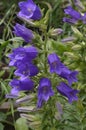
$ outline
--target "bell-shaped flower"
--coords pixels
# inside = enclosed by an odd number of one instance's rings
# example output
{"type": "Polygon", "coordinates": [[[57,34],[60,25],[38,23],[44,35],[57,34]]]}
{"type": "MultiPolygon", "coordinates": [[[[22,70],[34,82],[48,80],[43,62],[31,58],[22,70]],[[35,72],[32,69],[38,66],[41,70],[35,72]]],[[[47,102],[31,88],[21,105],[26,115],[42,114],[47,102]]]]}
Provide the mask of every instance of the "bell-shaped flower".
{"type": "Polygon", "coordinates": [[[67,14],[71,16],[73,18],[77,20],[81,20],[81,15],[78,11],[74,10],[71,6],[69,6],[65,9],[64,10],[65,14],[67,14]]]}
{"type": "Polygon", "coordinates": [[[11,87],[12,85],[11,94],[12,95],[18,95],[19,93],[19,91],[25,91],[32,90],[34,86],[34,82],[30,79],[26,77],[22,77],[24,78],[17,79],[13,79],[9,84],[11,87]]]}
{"type": "Polygon", "coordinates": [[[24,77],[22,76],[26,77],[24,76],[31,76],[29,77],[37,75],[39,71],[37,67],[38,66],[36,66],[31,63],[26,62],[21,64],[17,67],[19,68],[13,73],[17,76],[24,77]]]}
{"type": "Polygon", "coordinates": [[[23,38],[25,42],[29,43],[33,41],[32,40],[34,37],[33,33],[31,32],[33,31],[27,28],[23,25],[21,25],[17,23],[14,27],[14,31],[13,31],[16,36],[23,38]]]}
{"type": "Polygon", "coordinates": [[[37,105],[39,108],[42,107],[44,101],[47,102],[48,101],[50,97],[54,95],[54,93],[52,89],[51,82],[48,78],[42,78],[39,83],[38,92],[38,100],[37,105]]]}
{"type": "Polygon", "coordinates": [[[78,73],[78,71],[72,71],[68,70],[70,71],[63,71],[60,75],[60,76],[68,81],[69,86],[71,86],[73,82],[77,82],[77,77],[76,77],[78,73]]]}
{"type": "Polygon", "coordinates": [[[77,23],[79,21],[77,20],[82,20],[82,17],[80,13],[72,8],[73,7],[69,6],[65,9],[64,10],[65,14],[69,15],[71,17],[66,18],[65,16],[63,19],[63,21],[66,22],[73,24],[77,23]]]}
{"type": "Polygon", "coordinates": [[[18,17],[23,18],[24,20],[24,18],[28,20],[31,19],[35,20],[39,20],[42,16],[40,9],[33,1],[34,0],[26,0],[28,1],[19,2],[20,12],[18,13],[18,17]]]}
{"type": "Polygon", "coordinates": [[[28,63],[31,63],[32,60],[37,57],[38,53],[38,51],[35,47],[31,46],[27,47],[23,47],[15,48],[12,52],[12,53],[7,56],[10,58],[10,62],[9,65],[12,66],[16,66],[17,67],[21,65],[19,64],[22,64],[28,61],[28,63]]]}
{"type": "Polygon", "coordinates": [[[64,66],[61,62],[59,57],[54,53],[50,54],[48,56],[48,61],[50,68],[50,73],[52,73],[61,74],[62,70],[63,67],[64,69],[64,66]]]}
{"type": "Polygon", "coordinates": [[[73,89],[66,84],[67,83],[61,82],[57,87],[58,92],[62,94],[64,96],[68,98],[69,103],[72,103],[73,101],[77,101],[78,99],[77,95],[75,95],[79,93],[79,90],[73,89]]]}

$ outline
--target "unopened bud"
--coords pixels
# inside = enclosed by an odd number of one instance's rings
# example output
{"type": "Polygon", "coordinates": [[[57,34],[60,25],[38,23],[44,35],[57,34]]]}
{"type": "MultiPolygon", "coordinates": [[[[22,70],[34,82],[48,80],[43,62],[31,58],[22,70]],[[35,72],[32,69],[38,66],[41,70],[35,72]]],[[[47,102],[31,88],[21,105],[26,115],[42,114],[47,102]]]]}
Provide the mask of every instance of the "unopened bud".
{"type": "Polygon", "coordinates": [[[81,45],[85,46],[85,42],[81,42],[81,45]]]}
{"type": "Polygon", "coordinates": [[[41,124],[41,122],[39,121],[33,121],[35,122],[30,122],[29,125],[34,128],[39,128],[41,124]]]}
{"type": "Polygon", "coordinates": [[[63,33],[63,30],[60,28],[55,29],[53,30],[51,35],[54,36],[55,36],[59,35],[63,33]]]}
{"type": "Polygon", "coordinates": [[[85,10],[85,8],[81,1],[79,0],[74,0],[74,4],[75,4],[77,8],[78,6],[78,9],[83,10],[85,10]]]}
{"type": "Polygon", "coordinates": [[[4,97],[9,98],[14,98],[12,99],[17,98],[19,97],[16,95],[10,94],[6,94],[6,96],[4,97]]]}
{"type": "Polygon", "coordinates": [[[81,49],[81,45],[75,45],[71,48],[74,50],[80,50],[81,49]]]}
{"type": "Polygon", "coordinates": [[[70,52],[64,52],[64,56],[65,55],[70,58],[73,59],[79,60],[77,59],[79,59],[78,56],[77,56],[70,52]]]}
{"type": "Polygon", "coordinates": [[[62,43],[70,42],[72,42],[77,39],[74,37],[68,37],[61,40],[62,43]]]}
{"type": "Polygon", "coordinates": [[[35,106],[27,106],[29,107],[23,106],[25,107],[19,107],[16,109],[20,112],[28,112],[35,111],[35,106]]]}
{"type": "Polygon", "coordinates": [[[83,37],[82,33],[75,27],[73,26],[71,27],[76,36],[81,37],[83,37]]]}
{"type": "Polygon", "coordinates": [[[29,114],[25,114],[23,113],[19,115],[22,116],[20,117],[27,119],[29,121],[36,121],[36,119],[37,121],[36,116],[29,114]]]}
{"type": "Polygon", "coordinates": [[[22,98],[16,100],[16,104],[19,104],[31,101],[34,97],[34,95],[30,95],[32,94],[28,95],[22,98]]]}
{"type": "Polygon", "coordinates": [[[35,24],[32,19],[28,19],[24,17],[20,17],[18,14],[17,17],[25,22],[26,22],[32,26],[35,26],[35,24]]]}

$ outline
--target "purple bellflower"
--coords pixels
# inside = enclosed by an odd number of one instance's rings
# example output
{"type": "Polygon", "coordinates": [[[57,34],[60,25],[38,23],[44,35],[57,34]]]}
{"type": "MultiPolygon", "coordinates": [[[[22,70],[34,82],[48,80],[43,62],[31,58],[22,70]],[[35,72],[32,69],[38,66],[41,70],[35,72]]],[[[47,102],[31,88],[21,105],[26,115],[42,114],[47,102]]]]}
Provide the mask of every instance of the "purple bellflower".
{"type": "Polygon", "coordinates": [[[38,89],[38,98],[37,107],[40,107],[38,108],[42,107],[42,105],[44,101],[47,102],[50,97],[54,95],[54,93],[51,86],[51,81],[47,78],[42,78],[40,81],[38,89]]]}
{"type": "Polygon", "coordinates": [[[67,71],[63,70],[65,71],[62,71],[61,75],[60,73],[60,76],[68,81],[69,86],[71,86],[73,82],[77,82],[77,77],[76,77],[78,73],[78,71],[69,71],[71,70],[67,71]]]}
{"type": "Polygon", "coordinates": [[[65,9],[64,10],[65,14],[69,15],[71,17],[69,18],[64,17],[63,20],[65,22],[71,23],[74,24],[78,22],[78,20],[82,20],[82,17],[80,13],[72,8],[73,7],[69,6],[65,9]]]}
{"type": "Polygon", "coordinates": [[[26,2],[22,1],[24,2],[19,2],[20,12],[18,13],[18,17],[23,18],[24,20],[24,18],[28,20],[31,19],[35,20],[39,20],[42,16],[40,9],[33,1],[34,0],[27,0],[26,2]]]}
{"type": "Polygon", "coordinates": [[[65,14],[68,14],[69,15],[73,18],[77,20],[80,20],[81,18],[81,14],[75,10],[70,6],[69,6],[65,9],[64,10],[65,14]]]}
{"type": "Polygon", "coordinates": [[[21,91],[25,91],[32,90],[34,86],[34,82],[30,79],[26,77],[18,79],[13,79],[9,84],[11,87],[12,85],[11,94],[12,95],[18,96],[20,90],[21,91]]]}
{"type": "Polygon", "coordinates": [[[26,28],[24,25],[21,25],[17,23],[14,27],[14,31],[13,31],[16,36],[21,37],[23,38],[25,42],[30,43],[34,37],[34,36],[31,30],[26,28]]]}
{"type": "Polygon", "coordinates": [[[63,22],[66,22],[72,24],[76,24],[77,22],[77,20],[72,18],[68,18],[64,17],[63,20],[63,22]]]}
{"type": "Polygon", "coordinates": [[[27,47],[21,47],[14,49],[12,53],[11,54],[10,53],[8,57],[10,58],[10,62],[9,64],[10,66],[14,66],[18,69],[13,73],[17,76],[24,77],[29,76],[33,76],[37,75],[39,71],[37,67],[37,65],[36,67],[33,63],[33,59],[37,57],[38,53],[37,49],[35,47],[31,46],[27,47]]]}
{"type": "Polygon", "coordinates": [[[20,77],[27,76],[31,76],[29,77],[37,75],[39,71],[37,67],[38,66],[36,66],[31,63],[25,62],[26,63],[21,62],[23,63],[19,65],[18,68],[14,73],[16,76],[22,76],[20,77]]]}
{"type": "Polygon", "coordinates": [[[78,100],[78,97],[75,95],[78,94],[79,90],[73,89],[66,84],[67,83],[62,82],[58,85],[60,86],[57,86],[57,89],[59,92],[60,93],[64,96],[68,98],[69,103],[73,103],[71,102],[76,101],[78,100]]]}
{"type": "Polygon", "coordinates": [[[15,48],[12,53],[7,56],[11,59],[10,60],[9,66],[13,66],[18,67],[21,65],[19,64],[23,64],[28,61],[28,63],[31,63],[33,59],[37,57],[38,53],[37,49],[35,47],[31,46],[27,47],[26,48],[24,47],[15,48]]]}
{"type": "MultiPolygon", "coordinates": [[[[62,74],[61,73],[63,68],[66,69],[68,68],[64,66],[61,62],[58,56],[54,53],[50,54],[48,56],[48,61],[50,68],[50,73],[62,74]]],[[[66,70],[65,69],[65,71],[66,71],[66,70]]]]}

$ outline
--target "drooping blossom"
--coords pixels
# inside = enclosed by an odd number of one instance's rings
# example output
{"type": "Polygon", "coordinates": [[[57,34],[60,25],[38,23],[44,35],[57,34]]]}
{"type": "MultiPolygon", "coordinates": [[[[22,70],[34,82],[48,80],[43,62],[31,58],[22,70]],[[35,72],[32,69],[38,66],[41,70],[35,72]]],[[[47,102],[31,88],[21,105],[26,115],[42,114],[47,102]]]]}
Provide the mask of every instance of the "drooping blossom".
{"type": "Polygon", "coordinates": [[[38,92],[38,98],[37,107],[41,108],[40,107],[42,106],[43,102],[47,102],[48,101],[50,97],[54,95],[54,93],[52,89],[51,82],[48,78],[42,78],[39,83],[38,92]]]}
{"type": "Polygon", "coordinates": [[[65,14],[69,15],[71,17],[67,18],[65,17],[64,16],[63,21],[66,22],[73,24],[77,23],[79,20],[82,20],[82,17],[80,13],[72,8],[73,7],[69,6],[65,9],[64,10],[65,14]]]}
{"type": "Polygon", "coordinates": [[[32,60],[37,57],[38,53],[38,51],[35,47],[31,46],[27,47],[20,47],[13,49],[12,53],[7,56],[10,58],[10,63],[9,64],[10,66],[14,66],[18,67],[21,65],[19,64],[24,64],[26,62],[31,63],[32,60]]]}
{"type": "Polygon", "coordinates": [[[19,77],[27,76],[31,76],[29,77],[37,75],[39,71],[37,66],[31,63],[27,62],[26,61],[23,65],[23,63],[18,66],[18,69],[13,73],[17,76],[21,76],[19,77]]]}
{"type": "Polygon", "coordinates": [[[30,79],[26,77],[22,77],[24,78],[17,79],[13,79],[9,84],[12,88],[10,94],[12,95],[16,95],[17,97],[20,91],[25,91],[32,90],[34,86],[34,82],[30,79]]]}
{"type": "Polygon", "coordinates": [[[48,57],[48,61],[50,68],[50,73],[62,74],[61,73],[64,68],[65,72],[67,69],[67,67],[62,64],[59,57],[58,57],[56,53],[51,53],[53,54],[49,54],[48,57]]]}
{"type": "Polygon", "coordinates": [[[24,18],[28,20],[31,19],[35,20],[39,20],[42,16],[40,9],[33,1],[34,0],[29,0],[25,1],[19,2],[20,12],[18,13],[18,17],[23,18],[24,20],[24,18]]]}
{"type": "Polygon", "coordinates": [[[69,103],[72,103],[73,101],[77,101],[78,99],[77,95],[75,95],[79,93],[79,90],[74,89],[68,86],[66,83],[62,82],[57,86],[58,93],[59,92],[60,93],[64,96],[68,98],[69,103]]]}
{"type": "Polygon", "coordinates": [[[77,77],[78,71],[72,71],[68,70],[70,71],[62,71],[60,75],[60,76],[68,81],[69,86],[71,86],[73,82],[77,82],[77,77]]]}
{"type": "Polygon", "coordinates": [[[29,43],[33,41],[32,40],[34,37],[33,33],[31,32],[33,31],[27,28],[23,25],[21,25],[17,23],[14,27],[14,31],[13,31],[16,36],[23,38],[25,42],[29,43]]]}
{"type": "Polygon", "coordinates": [[[63,20],[63,22],[66,22],[72,24],[76,24],[77,22],[77,20],[76,19],[64,17],[63,20]]]}
{"type": "Polygon", "coordinates": [[[71,6],[69,6],[65,9],[64,10],[65,14],[67,14],[71,16],[71,18],[73,18],[77,20],[80,20],[81,19],[81,15],[78,11],[74,10],[71,6]]]}

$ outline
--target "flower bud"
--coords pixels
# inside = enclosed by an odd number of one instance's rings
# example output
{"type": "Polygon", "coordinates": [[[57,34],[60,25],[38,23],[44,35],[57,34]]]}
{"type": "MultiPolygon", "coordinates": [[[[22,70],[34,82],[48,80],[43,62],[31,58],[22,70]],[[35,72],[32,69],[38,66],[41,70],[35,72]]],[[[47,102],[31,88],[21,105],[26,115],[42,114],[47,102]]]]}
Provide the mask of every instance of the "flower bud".
{"type": "Polygon", "coordinates": [[[63,31],[61,28],[55,28],[57,29],[53,29],[51,32],[51,36],[55,36],[60,35],[64,32],[63,31]]]}
{"type": "Polygon", "coordinates": [[[80,37],[80,38],[84,36],[82,34],[76,27],[72,26],[71,27],[76,36],[80,37]]]}
{"type": "Polygon", "coordinates": [[[79,60],[77,59],[79,59],[78,56],[74,55],[72,52],[64,52],[64,56],[65,55],[70,58],[73,59],[79,60]]]}
{"type": "Polygon", "coordinates": [[[81,49],[81,45],[75,45],[71,48],[74,50],[80,50],[81,49]]]}
{"type": "Polygon", "coordinates": [[[34,95],[30,94],[31,95],[28,95],[22,98],[16,100],[16,104],[19,104],[29,102],[34,98],[34,95]]]}
{"type": "Polygon", "coordinates": [[[23,118],[25,118],[29,121],[35,121],[36,120],[36,116],[29,114],[25,114],[23,113],[19,115],[23,118]]]}
{"type": "Polygon", "coordinates": [[[19,115],[21,116],[21,117],[26,119],[28,122],[29,126],[30,126],[35,129],[38,128],[38,130],[41,125],[41,119],[39,115],[39,114],[32,115],[30,114],[25,114],[23,113],[19,115]]]}
{"type": "Polygon", "coordinates": [[[84,43],[82,40],[81,45],[85,46],[85,41],[84,43]]]}
{"type": "Polygon", "coordinates": [[[29,107],[25,106],[23,107],[19,107],[16,109],[20,112],[30,112],[35,110],[35,106],[27,106],[29,107]]]}
{"type": "Polygon", "coordinates": [[[74,37],[68,37],[61,40],[62,43],[70,42],[72,42],[77,39],[74,37]]]}
{"type": "Polygon", "coordinates": [[[81,1],[79,0],[74,0],[74,2],[76,6],[76,8],[77,6],[79,10],[85,10],[85,8],[81,1]]]}

